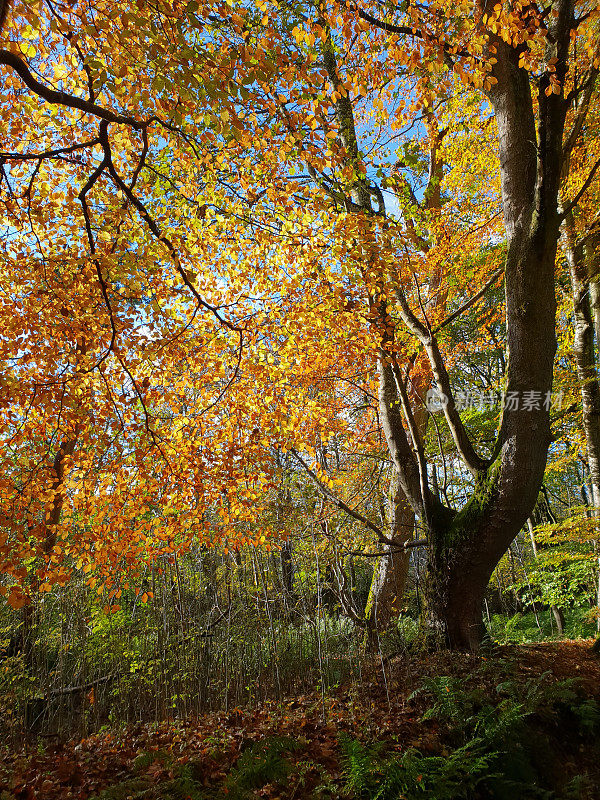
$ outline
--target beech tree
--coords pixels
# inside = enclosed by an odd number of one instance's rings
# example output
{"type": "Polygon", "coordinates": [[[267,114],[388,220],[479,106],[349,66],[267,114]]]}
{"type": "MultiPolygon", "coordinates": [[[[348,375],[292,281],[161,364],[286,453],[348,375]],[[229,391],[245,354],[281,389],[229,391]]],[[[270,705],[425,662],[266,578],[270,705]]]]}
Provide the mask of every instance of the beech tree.
{"type": "MultiPolygon", "coordinates": [[[[531,513],[541,486],[550,439],[550,406],[555,338],[554,267],[561,222],[579,203],[581,191],[559,211],[557,202],[572,148],[590,108],[581,98],[597,78],[597,8],[584,3],[408,4],[388,9],[366,3],[140,3],[123,6],[117,32],[112,3],[62,5],[44,0],[3,7],[3,114],[2,170],[6,250],[1,266],[9,288],[3,302],[3,387],[2,569],[14,582],[3,587],[13,605],[26,603],[28,589],[46,590],[81,569],[114,606],[120,594],[114,575],[158,554],[177,552],[197,540],[228,547],[269,544],[281,531],[254,523],[266,492],[275,487],[273,449],[293,452],[330,502],[366,527],[389,556],[402,554],[415,515],[426,535],[428,558],[425,628],[454,647],[476,648],[482,638],[482,597],[495,566],[531,513]],[[505,275],[506,395],[494,447],[478,446],[461,416],[453,389],[451,343],[443,337],[449,321],[474,306],[505,275]],[[349,448],[374,436],[349,423],[348,411],[364,391],[379,397],[370,419],[379,421],[392,467],[393,510],[387,530],[350,503],[344,479],[312,462],[316,444],[336,435],[349,448]],[[426,457],[424,393],[431,386],[442,395],[446,430],[472,484],[468,501],[453,509],[439,493],[426,457]],[[461,186],[456,169],[466,158],[453,147],[469,113],[479,145],[495,140],[496,151],[471,155],[474,188],[461,186]]],[[[581,184],[587,189],[596,178],[594,166],[581,184]]]]}
{"type": "MultiPolygon", "coordinates": [[[[592,179],[600,164],[596,147],[598,118],[596,110],[597,102],[597,86],[595,81],[590,81],[578,99],[578,108],[588,107],[587,114],[580,114],[581,124],[571,132],[572,146],[567,165],[572,161],[576,164],[575,168],[562,170],[569,175],[561,192],[561,203],[566,210],[561,243],[568,267],[572,292],[574,336],[573,347],[577,379],[581,396],[582,425],[585,442],[585,453],[589,475],[589,482],[596,555],[599,544],[598,516],[600,505],[600,388],[597,377],[598,349],[600,342],[599,309],[600,296],[598,283],[600,244],[598,229],[597,198],[598,182],[592,179]],[[576,208],[573,204],[573,197],[579,197],[576,208]]],[[[600,560],[598,570],[597,603],[600,608],[600,560]]],[[[596,623],[600,632],[600,615],[596,623]]]]}
{"type": "MultiPolygon", "coordinates": [[[[425,33],[435,27],[427,11],[408,8],[406,21],[380,18],[359,7],[354,9],[359,20],[389,36],[410,38],[422,61],[437,47],[436,55],[455,70],[462,57],[486,65],[490,73],[472,77],[492,103],[497,126],[506,254],[504,266],[508,355],[505,395],[517,398],[515,405],[504,404],[497,440],[489,456],[477,451],[458,413],[447,369],[435,331],[423,308],[418,313],[410,303],[400,277],[391,270],[378,250],[377,218],[384,210],[373,201],[382,194],[371,182],[362,167],[351,100],[336,58],[336,46],[325,17],[320,17],[324,69],[334,92],[337,125],[350,180],[341,198],[326,178],[317,181],[329,196],[357,217],[356,227],[364,241],[365,272],[373,269],[377,276],[369,291],[369,308],[380,333],[378,362],[380,415],[388,446],[405,497],[425,525],[429,546],[429,587],[427,593],[427,625],[457,647],[476,647],[482,637],[482,598],[495,565],[527,519],[539,494],[550,440],[550,401],[555,340],[554,266],[561,219],[558,209],[558,194],[574,132],[588,113],[585,103],[576,104],[564,142],[565,123],[571,105],[595,80],[594,51],[581,79],[571,72],[570,46],[579,24],[590,19],[586,12],[576,18],[574,5],[557,3],[542,11],[532,6],[477,8],[467,42],[455,35],[425,33]],[[421,436],[406,388],[406,377],[393,342],[396,326],[389,312],[392,302],[404,326],[424,349],[436,385],[445,398],[444,413],[458,453],[473,476],[473,493],[463,509],[450,509],[431,491],[421,436]],[[526,395],[538,401],[528,406],[524,401],[526,395]]],[[[308,164],[312,176],[317,176],[316,166],[308,164]]]]}

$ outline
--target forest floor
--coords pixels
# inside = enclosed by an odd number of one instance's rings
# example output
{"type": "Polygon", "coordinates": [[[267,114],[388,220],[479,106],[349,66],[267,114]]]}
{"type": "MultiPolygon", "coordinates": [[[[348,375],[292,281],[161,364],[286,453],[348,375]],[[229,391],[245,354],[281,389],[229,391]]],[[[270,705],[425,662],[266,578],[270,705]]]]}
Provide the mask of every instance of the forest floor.
{"type": "MultiPolygon", "coordinates": [[[[452,719],[466,698],[478,697],[476,712],[491,697],[508,702],[505,685],[518,685],[535,688],[536,696],[552,697],[553,687],[576,686],[579,697],[600,703],[600,657],[590,652],[591,641],[578,640],[514,646],[498,646],[484,656],[440,652],[422,656],[398,656],[385,664],[385,676],[380,663],[367,665],[363,682],[339,687],[323,695],[320,691],[252,708],[209,713],[193,719],[120,727],[77,740],[43,739],[18,750],[0,747],[0,799],[5,800],[85,800],[98,797],[104,800],[182,800],[209,797],[249,798],[376,797],[377,769],[363,763],[363,788],[351,774],[362,753],[375,763],[380,750],[399,756],[407,751],[418,754],[417,768],[438,770],[462,744],[455,731],[464,727],[465,719],[452,719]],[[431,713],[432,695],[419,690],[429,679],[438,680],[437,713],[431,713]],[[372,750],[355,751],[353,762],[347,742],[375,743],[372,750]],[[450,704],[445,713],[440,704],[439,688],[446,691],[450,704]]],[[[513,708],[535,718],[531,729],[544,734],[546,744],[542,767],[549,793],[506,795],[512,797],[567,797],[600,798],[600,755],[597,736],[586,738],[555,715],[513,704],[513,708]],[[568,785],[576,789],[554,790],[568,785]]],[[[423,782],[423,798],[480,796],[475,789],[473,795],[429,792],[423,782]]],[[[418,793],[380,795],[386,797],[413,797],[418,793]]],[[[412,776],[418,789],[423,775],[412,776]]]]}

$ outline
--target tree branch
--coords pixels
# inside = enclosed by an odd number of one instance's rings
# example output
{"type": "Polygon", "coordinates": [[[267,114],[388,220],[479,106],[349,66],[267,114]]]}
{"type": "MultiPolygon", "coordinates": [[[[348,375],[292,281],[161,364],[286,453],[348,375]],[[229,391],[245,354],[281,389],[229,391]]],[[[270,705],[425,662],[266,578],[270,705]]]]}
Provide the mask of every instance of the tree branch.
{"type": "Polygon", "coordinates": [[[562,222],[577,205],[579,201],[585,192],[590,186],[597,171],[600,166],[600,157],[594,164],[581,188],[575,196],[562,211],[559,216],[559,220],[562,222]]]}
{"type": "Polygon", "coordinates": [[[387,545],[394,545],[393,540],[389,539],[378,527],[359,512],[351,508],[333,493],[318,477],[314,472],[302,458],[295,449],[289,450],[305,470],[324,497],[347,514],[363,524],[377,536],[378,541],[387,545]]]}
{"type": "Polygon", "coordinates": [[[162,233],[158,225],[139,198],[133,194],[132,190],[123,180],[117,172],[113,162],[108,133],[106,125],[101,125],[100,138],[109,172],[115,183],[138,211],[155,237],[166,247],[176,268],[184,283],[192,293],[199,305],[211,312],[221,324],[241,335],[241,328],[225,319],[219,314],[218,309],[203,299],[196,289],[188,274],[181,264],[174,246],[170,239],[162,233]]]}
{"type": "Polygon", "coordinates": [[[137,130],[142,129],[147,123],[141,122],[131,117],[115,113],[94,103],[64,92],[51,89],[40,82],[33,76],[28,67],[19,57],[7,50],[0,50],[0,63],[10,67],[17,73],[28,88],[48,103],[77,109],[103,120],[120,124],[126,124],[137,130]]]}
{"type": "Polygon", "coordinates": [[[455,404],[449,376],[436,339],[432,331],[423,323],[419,320],[410,308],[402,291],[396,282],[395,291],[398,302],[400,315],[411,333],[419,340],[427,355],[438,387],[447,400],[443,407],[447,423],[458,451],[463,461],[470,471],[475,475],[485,471],[488,465],[476,452],[465,429],[455,404]]]}
{"type": "Polygon", "coordinates": [[[46,158],[55,158],[100,144],[99,137],[95,139],[65,147],[38,153],[16,153],[0,152],[0,159],[4,159],[8,161],[19,160],[42,160],[46,158]]]}
{"type": "MultiPolygon", "coordinates": [[[[577,105],[575,118],[569,132],[564,141],[562,157],[564,162],[567,160],[579,136],[588,113],[599,70],[592,66],[588,73],[587,77],[579,87],[577,92],[584,92],[577,105]]],[[[566,97],[567,103],[576,97],[575,89],[566,97]]]]}
{"type": "Polygon", "coordinates": [[[447,317],[431,331],[435,334],[452,322],[473,305],[484,295],[504,272],[504,266],[495,272],[492,276],[476,294],[466,301],[454,312],[447,317]]]}
{"type": "Polygon", "coordinates": [[[345,551],[346,555],[356,556],[370,558],[379,557],[383,557],[398,553],[399,554],[405,553],[411,549],[414,548],[426,547],[429,543],[427,539],[421,539],[415,540],[413,539],[401,545],[396,543],[393,549],[391,548],[385,551],[365,552],[359,550],[345,551]]]}

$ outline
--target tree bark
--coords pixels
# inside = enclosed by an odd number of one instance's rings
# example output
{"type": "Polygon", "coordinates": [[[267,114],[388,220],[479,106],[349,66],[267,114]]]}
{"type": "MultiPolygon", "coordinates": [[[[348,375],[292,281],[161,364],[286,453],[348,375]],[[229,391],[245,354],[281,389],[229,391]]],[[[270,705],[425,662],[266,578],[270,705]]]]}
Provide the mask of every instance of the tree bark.
{"type": "Polygon", "coordinates": [[[414,536],[415,514],[407,501],[400,484],[397,470],[393,468],[386,505],[389,534],[393,544],[383,546],[384,555],[380,556],[375,567],[365,611],[367,638],[366,643],[368,648],[372,650],[377,638],[377,634],[385,630],[398,612],[398,605],[405,593],[409,569],[410,551],[401,549],[414,536]]]}
{"type": "Polygon", "coordinates": [[[581,393],[583,426],[586,442],[587,455],[594,512],[596,517],[600,508],[600,393],[594,349],[594,320],[590,299],[590,276],[586,256],[591,252],[581,243],[576,242],[572,216],[569,214],[565,222],[564,249],[569,267],[573,297],[574,340],[573,345],[577,375],[581,393]]]}
{"type": "MultiPolygon", "coordinates": [[[[385,629],[395,614],[394,603],[405,593],[410,555],[394,551],[412,538],[415,524],[415,513],[407,496],[401,475],[394,469],[392,479],[391,497],[388,501],[388,522],[386,534],[392,540],[392,544],[385,544],[375,567],[365,614],[367,636],[365,640],[367,647],[372,647],[377,639],[377,633],[385,629]]],[[[429,174],[421,209],[424,213],[439,210],[441,203],[440,185],[443,174],[443,165],[439,156],[439,146],[444,134],[438,131],[433,115],[429,114],[426,124],[430,127],[429,174]]],[[[348,164],[360,175],[359,150],[352,103],[344,89],[336,103],[336,115],[341,140],[346,150],[348,164]]],[[[355,213],[372,217],[375,213],[386,215],[382,198],[378,211],[374,213],[371,190],[366,179],[357,179],[350,188],[349,196],[342,196],[345,207],[355,213]]],[[[442,266],[438,265],[430,276],[431,282],[427,310],[432,312],[445,307],[447,292],[441,290],[442,266]]],[[[329,34],[323,43],[323,61],[330,81],[335,90],[340,89],[336,52],[329,34]]],[[[375,316],[379,315],[383,323],[383,339],[387,339],[386,304],[372,296],[369,301],[375,316]]],[[[415,412],[415,422],[419,437],[423,436],[427,423],[427,415],[422,407],[415,412]]],[[[380,393],[389,393],[390,375],[379,372],[380,393]]],[[[422,377],[413,388],[413,395],[419,404],[426,387],[422,377]]],[[[415,230],[414,221],[409,218],[406,223],[409,234],[415,230]]],[[[417,245],[425,251],[428,247],[422,238],[417,245]]],[[[315,178],[317,173],[308,169],[315,178]]]]}
{"type": "MultiPolygon", "coordinates": [[[[596,334],[596,348],[600,345],[599,335],[600,331],[598,298],[597,269],[600,257],[597,248],[600,243],[600,236],[591,236],[586,243],[576,240],[572,214],[568,214],[565,223],[563,246],[570,272],[573,302],[574,336],[573,349],[582,401],[582,417],[586,446],[586,456],[590,477],[592,512],[596,521],[595,526],[596,533],[595,552],[600,553],[600,384],[598,380],[596,357],[594,346],[594,334],[596,334]]],[[[600,558],[598,558],[597,603],[598,608],[597,629],[600,634],[600,558]]]]}
{"type": "Polygon", "coordinates": [[[596,348],[600,347],[600,229],[591,235],[587,241],[585,246],[588,263],[590,302],[593,317],[596,348]]]}
{"type": "MultiPolygon", "coordinates": [[[[575,26],[573,0],[553,0],[544,59],[553,66],[540,76],[535,103],[528,71],[519,64],[524,45],[509,45],[498,36],[490,35],[488,51],[494,84],[488,92],[497,122],[504,224],[506,236],[505,286],[508,357],[506,393],[518,403],[505,403],[496,444],[489,459],[477,454],[454,403],[449,376],[433,329],[411,310],[398,280],[395,286],[396,310],[407,330],[419,340],[439,389],[447,395],[444,415],[458,454],[473,476],[473,490],[467,503],[457,511],[447,508],[430,489],[424,447],[395,351],[393,330],[384,290],[370,298],[370,313],[382,335],[378,363],[380,417],[390,456],[398,472],[398,482],[414,513],[422,520],[429,540],[429,559],[425,598],[424,627],[451,647],[477,649],[483,634],[482,612],[485,590],[496,565],[530,515],[541,487],[550,441],[550,396],[556,347],[555,324],[554,268],[559,232],[558,195],[564,160],[563,137],[567,107],[563,87],[568,68],[570,32],[575,26]]],[[[341,139],[356,174],[361,175],[351,102],[345,90],[335,104],[341,139]]],[[[371,190],[365,178],[356,179],[345,207],[361,214],[361,225],[368,231],[372,215],[371,190]]],[[[335,89],[339,83],[333,45],[329,36],[324,47],[324,66],[335,89]]]]}
{"type": "MultiPolygon", "coordinates": [[[[380,556],[375,566],[366,609],[367,645],[372,646],[378,632],[385,631],[392,619],[398,616],[399,602],[406,592],[409,571],[410,551],[394,552],[397,547],[401,547],[413,538],[416,522],[415,514],[403,491],[396,469],[393,469],[387,502],[389,535],[394,544],[384,546],[384,554],[380,556]]],[[[430,139],[428,180],[421,209],[424,215],[439,212],[441,205],[441,184],[443,177],[443,163],[439,155],[440,145],[445,133],[440,133],[433,119],[428,119],[430,139]]],[[[419,437],[423,439],[427,430],[428,414],[423,405],[423,399],[430,385],[430,378],[425,370],[417,370],[410,394],[411,404],[419,437]]],[[[443,267],[441,263],[432,270],[425,312],[430,317],[445,311],[448,291],[442,287],[443,267]]],[[[414,221],[406,211],[408,233],[414,232],[414,221]]],[[[415,240],[418,248],[425,253],[430,247],[419,240],[415,240]]]]}
{"type": "MultiPolygon", "coordinates": [[[[505,274],[506,319],[509,356],[507,372],[507,394],[514,392],[519,401],[515,408],[505,403],[496,447],[488,465],[475,476],[475,489],[465,507],[456,515],[449,526],[430,524],[430,548],[425,621],[427,629],[452,647],[476,650],[483,636],[482,608],[486,587],[496,565],[533,510],[542,482],[550,440],[549,402],[556,345],[555,328],[554,265],[559,234],[558,195],[562,164],[562,144],[566,105],[561,95],[546,94],[550,76],[541,79],[538,97],[537,134],[528,74],[518,66],[519,51],[498,39],[493,42],[498,57],[492,73],[497,82],[490,92],[498,126],[503,208],[507,243],[505,274]],[[539,400],[539,407],[526,407],[522,399],[532,391],[539,400]]],[[[547,45],[556,59],[558,80],[562,82],[566,73],[570,32],[573,22],[573,5],[567,1],[555,3],[556,17],[551,32],[553,45],[547,45]]]]}

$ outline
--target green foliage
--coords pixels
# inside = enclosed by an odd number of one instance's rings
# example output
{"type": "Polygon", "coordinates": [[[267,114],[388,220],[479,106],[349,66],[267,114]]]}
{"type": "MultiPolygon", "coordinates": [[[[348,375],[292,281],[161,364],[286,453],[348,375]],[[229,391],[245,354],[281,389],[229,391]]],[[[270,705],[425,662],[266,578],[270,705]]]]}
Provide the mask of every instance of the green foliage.
{"type": "Polygon", "coordinates": [[[96,798],[92,798],[92,800],[140,800],[149,796],[150,786],[148,780],[138,777],[127,779],[102,791],[96,798]]]}
{"type": "Polygon", "coordinates": [[[448,756],[427,756],[412,748],[400,756],[396,754],[384,755],[380,743],[368,746],[346,736],[340,737],[341,761],[345,783],[345,792],[356,798],[368,800],[395,800],[400,797],[408,800],[435,796],[436,800],[458,800],[471,797],[475,788],[489,773],[493,754],[485,753],[481,743],[471,742],[468,747],[457,749],[448,756]]]}
{"type": "Polygon", "coordinates": [[[133,770],[138,774],[146,771],[154,763],[167,764],[170,759],[170,755],[163,750],[158,750],[160,751],[144,752],[137,756],[133,763],[133,770]]]}
{"type": "Polygon", "coordinates": [[[568,549],[562,548],[553,548],[546,551],[540,551],[538,558],[528,568],[527,574],[512,587],[526,603],[541,602],[548,605],[563,608],[573,606],[583,606],[594,593],[596,577],[595,566],[587,553],[573,552],[575,548],[572,544],[568,549]]]}
{"type": "Polygon", "coordinates": [[[375,783],[376,779],[381,777],[381,772],[379,768],[381,764],[381,753],[382,745],[377,743],[368,748],[360,742],[343,734],[340,738],[341,757],[340,758],[346,783],[346,790],[360,797],[367,791],[371,782],[375,783]]]}
{"type": "Polygon", "coordinates": [[[579,800],[583,797],[591,797],[596,787],[592,779],[587,775],[576,775],[566,784],[563,790],[563,796],[564,800],[579,800]]]}
{"type": "Polygon", "coordinates": [[[247,797],[251,791],[262,787],[268,783],[280,783],[288,776],[291,769],[291,763],[284,757],[298,749],[299,745],[295,740],[289,737],[270,737],[259,740],[255,743],[241,755],[235,767],[230,773],[226,781],[227,793],[230,798],[237,800],[247,797]]]}
{"type": "Polygon", "coordinates": [[[412,698],[424,694],[431,699],[432,705],[423,715],[422,720],[436,719],[446,724],[451,739],[457,746],[450,760],[461,759],[461,753],[476,754],[486,758],[490,769],[480,780],[489,796],[501,800],[529,800],[533,798],[549,798],[555,796],[545,784],[551,742],[532,725],[534,721],[555,725],[557,730],[570,723],[574,723],[575,735],[590,736],[600,729],[600,710],[595,700],[581,694],[576,679],[557,681],[547,672],[522,684],[510,679],[496,686],[497,703],[483,689],[465,687],[463,681],[455,677],[439,676],[428,678],[420,689],[413,693],[412,698]]]}
{"type": "Polygon", "coordinates": [[[577,719],[578,727],[582,733],[591,737],[600,731],[600,707],[594,698],[588,698],[578,703],[571,706],[570,709],[577,719]]]}
{"type": "Polygon", "coordinates": [[[328,774],[324,766],[315,761],[308,759],[303,759],[294,765],[292,797],[309,797],[314,798],[326,796],[327,797],[337,797],[339,794],[339,787],[336,781],[332,776],[328,774]],[[308,787],[315,782],[316,777],[316,784],[311,793],[308,787]]]}
{"type": "Polygon", "coordinates": [[[412,617],[404,614],[398,617],[397,629],[404,643],[409,644],[416,642],[419,638],[420,630],[419,622],[417,617],[412,617]]]}
{"type": "Polygon", "coordinates": [[[212,795],[207,793],[206,789],[202,783],[195,778],[195,771],[193,765],[187,764],[180,768],[177,777],[161,786],[156,796],[156,800],[205,800],[212,795]]]}
{"type": "Polygon", "coordinates": [[[192,761],[183,765],[171,763],[171,757],[164,751],[154,751],[140,754],[134,761],[133,770],[140,775],[128,778],[102,791],[99,796],[91,800],[205,800],[213,794],[207,792],[206,788],[200,779],[200,771],[192,761]],[[168,768],[172,777],[157,782],[152,775],[148,774],[148,770],[153,764],[158,764],[168,768]]]}
{"type": "MultiPolygon", "coordinates": [[[[243,800],[254,796],[254,792],[269,784],[281,785],[291,773],[292,765],[287,757],[298,750],[299,744],[291,737],[270,736],[257,741],[244,751],[220,788],[206,787],[202,779],[202,763],[189,762],[185,764],[174,764],[169,754],[164,751],[143,752],[134,761],[133,770],[139,774],[104,790],[95,800],[206,800],[210,798],[227,798],[231,800],[243,800]],[[148,771],[155,763],[169,771],[170,778],[157,781],[148,771]]],[[[308,784],[307,775],[312,772],[319,775],[321,792],[332,789],[333,784],[321,766],[311,761],[299,763],[294,770],[296,788],[308,784]]]]}
{"type": "MultiPolygon", "coordinates": [[[[492,616],[488,627],[490,635],[494,641],[503,644],[513,643],[518,644],[533,642],[545,641],[557,636],[556,629],[553,625],[550,609],[546,608],[537,613],[537,621],[534,612],[516,613],[508,618],[504,615],[496,614],[492,616]]],[[[581,605],[575,605],[565,610],[565,628],[563,636],[567,638],[589,638],[594,632],[594,623],[590,621],[588,608],[581,605]]]]}

